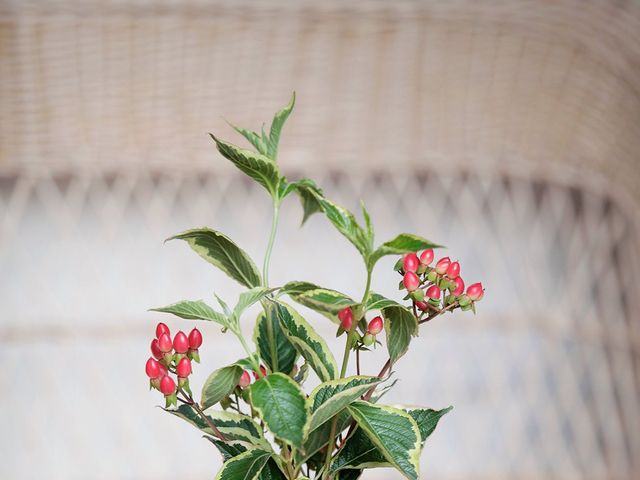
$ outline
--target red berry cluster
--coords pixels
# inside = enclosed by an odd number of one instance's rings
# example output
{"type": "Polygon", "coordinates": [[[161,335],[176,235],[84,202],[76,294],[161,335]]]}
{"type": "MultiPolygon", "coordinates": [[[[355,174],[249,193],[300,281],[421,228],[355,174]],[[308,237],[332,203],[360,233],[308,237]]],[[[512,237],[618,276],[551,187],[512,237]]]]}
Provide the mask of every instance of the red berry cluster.
{"type": "Polygon", "coordinates": [[[158,323],[156,330],[156,336],[152,341],[150,346],[152,357],[147,360],[145,371],[150,380],[150,387],[158,390],[166,397],[166,406],[177,405],[177,389],[183,389],[190,394],[188,378],[192,371],[192,361],[200,362],[198,348],[202,345],[202,333],[195,327],[188,336],[181,330],[176,334],[172,341],[169,328],[163,323],[158,323]],[[171,374],[175,374],[177,378],[177,385],[171,374]]]}
{"type": "MultiPolygon", "coordinates": [[[[367,330],[364,336],[360,340],[363,345],[370,346],[374,344],[376,335],[380,333],[384,327],[383,319],[379,316],[375,316],[367,325],[367,330]]],[[[338,312],[338,318],[340,321],[340,325],[338,335],[342,334],[345,331],[350,331],[353,324],[353,311],[351,307],[347,307],[338,312]]]]}
{"type": "Polygon", "coordinates": [[[444,257],[437,261],[434,267],[430,266],[434,259],[434,253],[432,249],[426,249],[418,257],[417,253],[407,253],[396,263],[396,269],[404,276],[400,286],[408,291],[407,298],[411,298],[417,307],[423,311],[433,310],[438,311],[443,308],[451,307],[452,308],[459,307],[463,310],[475,309],[475,302],[481,300],[484,294],[484,290],[481,283],[475,283],[469,286],[465,292],[465,283],[460,275],[461,267],[458,261],[452,262],[449,257],[444,257]]]}

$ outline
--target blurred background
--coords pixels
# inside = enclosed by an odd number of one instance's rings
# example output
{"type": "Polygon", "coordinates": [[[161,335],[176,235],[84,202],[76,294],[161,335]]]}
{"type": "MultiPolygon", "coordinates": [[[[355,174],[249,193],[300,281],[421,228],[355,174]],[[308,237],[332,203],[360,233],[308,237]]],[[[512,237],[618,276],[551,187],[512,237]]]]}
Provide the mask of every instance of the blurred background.
{"type": "MultiPolygon", "coordinates": [[[[155,408],[162,398],[147,389],[144,365],[156,321],[165,320],[173,330],[193,326],[146,310],[182,299],[211,299],[214,291],[232,303],[241,289],[179,242],[161,243],[166,237],[190,227],[206,225],[226,232],[261,263],[271,218],[268,196],[219,155],[205,132],[245,145],[224,120],[256,130],[297,91],[298,102],[281,139],[280,164],[289,178],[314,177],[330,198],[354,210],[362,197],[372,214],[379,243],[401,231],[416,232],[448,247],[447,254],[460,261],[466,282],[482,281],[488,291],[475,316],[456,313],[426,326],[395,370],[400,381],[388,401],[435,407],[456,406],[429,440],[421,459],[423,479],[637,479],[640,475],[640,167],[640,4],[636,1],[341,1],[1,0],[0,5],[0,379],[0,477],[4,479],[211,479],[220,464],[219,454],[191,427],[155,408]]],[[[305,279],[360,297],[365,275],[356,251],[318,214],[300,230],[301,207],[292,198],[285,205],[271,269],[272,283],[305,279]]],[[[215,326],[202,324],[205,341],[193,384],[200,385],[209,372],[242,356],[239,346],[215,326]]],[[[373,289],[398,300],[392,257],[377,266],[373,289]]],[[[317,329],[332,339],[334,327],[325,319],[301,308],[317,329]]],[[[364,479],[399,478],[392,470],[371,470],[364,479]]],[[[370,373],[377,372],[385,356],[379,351],[368,358],[370,373]]],[[[255,310],[243,320],[249,334],[255,310]]],[[[331,342],[337,356],[343,341],[331,342]]]]}

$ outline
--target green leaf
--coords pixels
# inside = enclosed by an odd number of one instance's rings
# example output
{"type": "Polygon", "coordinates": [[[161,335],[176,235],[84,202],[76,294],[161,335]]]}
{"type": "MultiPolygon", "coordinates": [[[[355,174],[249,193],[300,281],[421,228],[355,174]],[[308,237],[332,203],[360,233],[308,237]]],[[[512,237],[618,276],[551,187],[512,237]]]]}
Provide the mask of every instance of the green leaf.
{"type": "Polygon", "coordinates": [[[276,463],[272,457],[267,463],[263,469],[260,475],[259,480],[287,480],[287,478],[278,467],[277,463],[276,463]]]}
{"type": "Polygon", "coordinates": [[[410,252],[416,252],[420,250],[432,248],[440,248],[441,246],[419,236],[411,234],[403,233],[392,240],[384,243],[375,250],[370,256],[368,264],[369,269],[372,270],[377,261],[384,256],[389,255],[402,254],[410,252]]]}
{"type": "Polygon", "coordinates": [[[274,302],[274,307],[278,318],[285,334],[289,340],[300,354],[307,362],[316,373],[322,381],[332,380],[336,378],[338,369],[336,362],[328,346],[324,340],[293,308],[286,304],[281,302],[274,302]]]}
{"type": "Polygon", "coordinates": [[[346,295],[337,291],[320,287],[317,285],[307,282],[294,281],[286,284],[281,288],[280,292],[288,294],[292,300],[322,314],[330,319],[335,323],[339,323],[336,314],[345,307],[356,305],[358,303],[346,295]]]}
{"type": "Polygon", "coordinates": [[[366,234],[357,222],[353,214],[348,210],[322,197],[315,195],[322,209],[329,220],[336,228],[340,233],[352,243],[366,260],[371,252],[366,234]]]}
{"type": "Polygon", "coordinates": [[[268,156],[268,147],[263,138],[257,133],[247,129],[240,127],[234,125],[228,122],[230,126],[244,137],[255,147],[257,151],[263,155],[268,156]]]}
{"type": "Polygon", "coordinates": [[[152,311],[171,313],[181,318],[191,320],[204,320],[216,322],[224,327],[228,327],[226,317],[222,314],[214,310],[202,300],[193,301],[185,300],[165,307],[149,309],[152,311]]]}
{"type": "Polygon", "coordinates": [[[271,372],[282,372],[289,374],[292,370],[298,355],[297,351],[288,339],[283,331],[273,306],[269,305],[267,309],[268,314],[262,313],[259,315],[254,328],[254,341],[257,347],[260,358],[264,361],[271,372]]]}
{"type": "Polygon", "coordinates": [[[382,313],[385,320],[385,329],[387,342],[387,346],[392,363],[395,363],[400,357],[406,353],[412,337],[417,335],[418,331],[418,323],[416,318],[411,311],[403,306],[389,306],[382,309],[382,313]]]}
{"type": "Polygon", "coordinates": [[[185,240],[194,251],[208,262],[219,268],[232,278],[249,288],[261,286],[260,272],[248,254],[225,235],[217,231],[207,228],[187,230],[166,240],[180,239],[185,240]]]}
{"type": "Polygon", "coordinates": [[[231,393],[238,384],[240,378],[244,370],[242,367],[234,364],[226,367],[221,368],[212,372],[205,382],[202,389],[201,402],[202,408],[206,409],[214,405],[231,393]]]}
{"type": "Polygon", "coordinates": [[[416,480],[419,476],[420,433],[416,422],[408,413],[393,407],[377,405],[359,401],[352,404],[348,408],[360,428],[369,438],[382,454],[384,458],[409,479],[416,480]]]}
{"type": "Polygon", "coordinates": [[[362,470],[357,470],[353,469],[353,470],[349,469],[351,470],[344,470],[338,473],[336,480],[357,480],[362,474],[362,470]]]}
{"type": "Polygon", "coordinates": [[[358,399],[368,391],[373,385],[377,385],[382,380],[377,377],[355,376],[323,383],[314,389],[307,400],[307,404],[311,413],[309,421],[305,428],[305,436],[319,427],[332,418],[353,402],[358,399]]]}
{"type": "Polygon", "coordinates": [[[256,287],[240,294],[238,302],[235,307],[233,313],[236,319],[239,319],[243,312],[248,308],[265,297],[267,295],[274,291],[275,289],[260,287],[256,287]]]}
{"type": "Polygon", "coordinates": [[[280,198],[284,198],[292,192],[296,191],[300,199],[303,210],[303,218],[301,224],[302,226],[312,214],[322,212],[322,207],[318,198],[323,198],[323,191],[318,187],[314,181],[310,179],[305,178],[300,180],[289,183],[283,186],[280,194],[280,198]]]}
{"type": "Polygon", "coordinates": [[[241,442],[224,442],[215,438],[211,436],[205,435],[205,438],[211,442],[218,449],[222,456],[224,462],[241,454],[242,453],[247,451],[247,447],[241,442]]]}
{"type": "Polygon", "coordinates": [[[412,416],[419,428],[421,440],[421,446],[424,446],[424,443],[429,436],[433,433],[437,426],[439,421],[442,417],[454,408],[451,406],[442,410],[424,409],[410,409],[406,410],[408,414],[412,416]]]}
{"type": "Polygon", "coordinates": [[[361,429],[357,429],[336,456],[331,465],[331,470],[335,472],[344,469],[390,467],[392,466],[386,459],[379,449],[361,429]]]}
{"type": "Polygon", "coordinates": [[[373,251],[373,243],[375,235],[373,225],[369,214],[367,210],[363,201],[361,201],[361,208],[363,216],[365,223],[366,230],[366,234],[369,245],[369,249],[373,251]]]}
{"type": "Polygon", "coordinates": [[[283,109],[276,113],[273,119],[270,130],[268,142],[268,156],[275,161],[277,157],[278,146],[281,133],[283,126],[293,109],[295,104],[295,92],[293,92],[291,100],[283,109]]]}
{"type": "Polygon", "coordinates": [[[261,153],[249,151],[219,139],[212,134],[210,135],[216,143],[218,150],[222,155],[233,163],[236,167],[262,185],[269,192],[271,196],[275,198],[278,192],[278,187],[281,177],[276,163],[271,159],[261,153]]]}
{"type": "Polygon", "coordinates": [[[219,480],[253,480],[259,478],[261,471],[271,456],[270,452],[259,449],[251,449],[225,462],[214,479],[219,480]]]}
{"type": "Polygon", "coordinates": [[[274,435],[296,447],[301,447],[303,439],[303,428],[307,420],[308,413],[305,402],[305,396],[299,385],[287,376],[281,373],[272,373],[254,383],[249,390],[252,406],[257,411],[267,427],[274,435]]]}
{"type": "MultiPolygon", "coordinates": [[[[313,456],[327,445],[329,436],[331,429],[331,422],[325,422],[324,424],[310,433],[306,439],[302,448],[296,451],[295,460],[295,464],[299,465],[303,463],[313,456]]],[[[338,413],[337,432],[341,432],[348,427],[352,420],[351,415],[344,409],[339,415],[338,413]]],[[[322,457],[322,461],[324,461],[324,457],[322,457]]]]}
{"type": "Polygon", "coordinates": [[[386,307],[395,306],[401,307],[402,305],[393,300],[387,298],[375,292],[371,292],[367,300],[365,307],[365,311],[374,310],[381,310],[386,307]]]}

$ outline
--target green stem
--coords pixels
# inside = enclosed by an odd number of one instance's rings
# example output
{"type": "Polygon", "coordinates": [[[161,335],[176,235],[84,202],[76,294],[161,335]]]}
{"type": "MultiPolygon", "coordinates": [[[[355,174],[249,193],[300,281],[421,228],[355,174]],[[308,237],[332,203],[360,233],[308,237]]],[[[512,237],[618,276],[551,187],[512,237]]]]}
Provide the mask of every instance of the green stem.
{"type": "Polygon", "coordinates": [[[234,332],[240,341],[243,348],[251,360],[256,374],[259,378],[262,377],[262,372],[260,369],[259,363],[256,359],[254,355],[250,350],[241,332],[238,327],[238,331],[234,332]]]}
{"type": "Polygon", "coordinates": [[[273,207],[273,213],[271,230],[265,255],[263,265],[263,286],[268,288],[268,274],[269,264],[274,242],[277,230],[279,215],[280,201],[278,198],[274,198],[273,207]]]}

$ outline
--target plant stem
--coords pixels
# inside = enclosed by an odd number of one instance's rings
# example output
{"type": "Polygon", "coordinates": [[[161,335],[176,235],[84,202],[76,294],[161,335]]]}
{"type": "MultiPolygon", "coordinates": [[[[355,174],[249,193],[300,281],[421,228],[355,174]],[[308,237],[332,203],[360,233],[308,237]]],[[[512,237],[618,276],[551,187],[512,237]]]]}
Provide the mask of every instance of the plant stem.
{"type": "Polygon", "coordinates": [[[237,332],[234,332],[240,341],[243,348],[251,360],[251,362],[253,365],[256,375],[260,378],[263,376],[260,367],[259,362],[257,362],[255,356],[250,350],[238,326],[237,332]]]}
{"type": "Polygon", "coordinates": [[[269,264],[274,242],[277,230],[278,221],[279,217],[280,199],[276,197],[273,202],[273,213],[271,230],[265,255],[263,265],[263,287],[268,287],[268,274],[269,264]]]}

